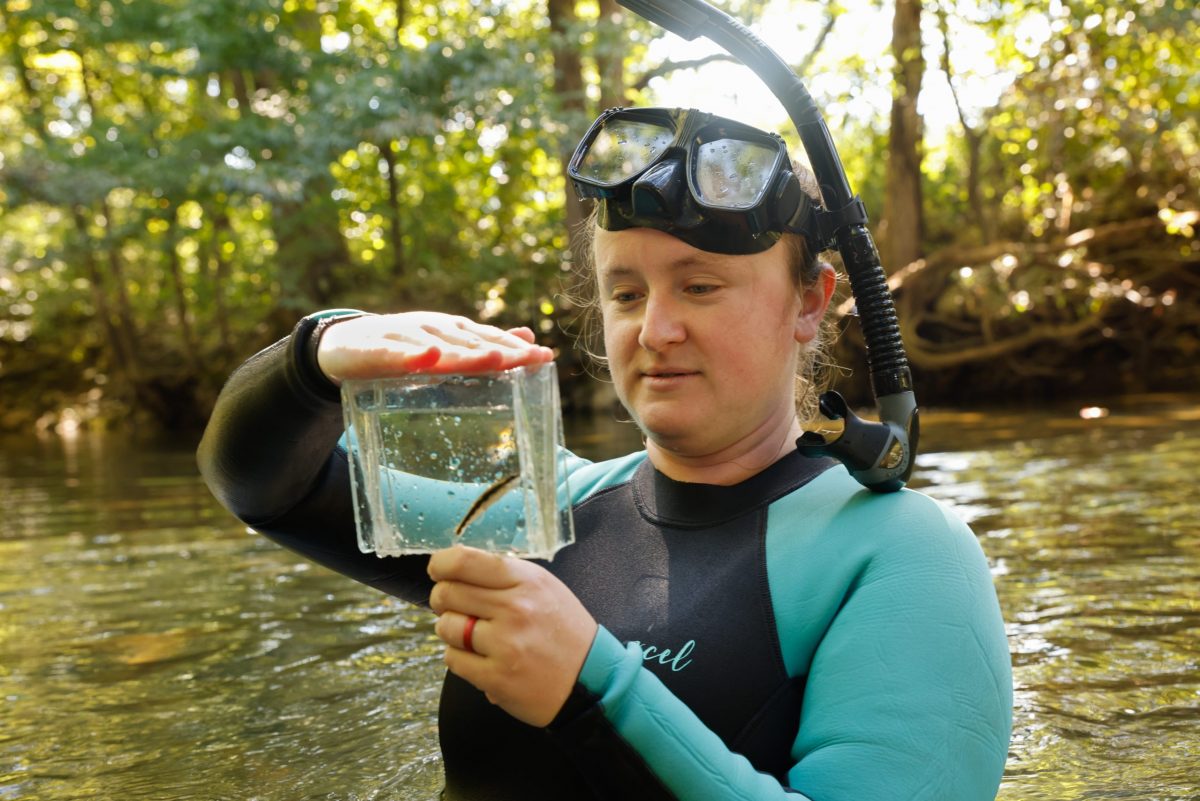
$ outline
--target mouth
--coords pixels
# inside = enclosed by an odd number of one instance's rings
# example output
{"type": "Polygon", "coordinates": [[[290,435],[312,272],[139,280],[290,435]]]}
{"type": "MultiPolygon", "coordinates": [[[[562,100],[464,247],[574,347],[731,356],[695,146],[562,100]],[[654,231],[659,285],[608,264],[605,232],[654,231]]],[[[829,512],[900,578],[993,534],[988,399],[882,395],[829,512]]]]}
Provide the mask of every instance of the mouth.
{"type": "Polygon", "coordinates": [[[641,375],[645,378],[657,380],[666,380],[682,378],[699,374],[698,371],[681,369],[682,368],[653,368],[641,371],[641,375]]]}

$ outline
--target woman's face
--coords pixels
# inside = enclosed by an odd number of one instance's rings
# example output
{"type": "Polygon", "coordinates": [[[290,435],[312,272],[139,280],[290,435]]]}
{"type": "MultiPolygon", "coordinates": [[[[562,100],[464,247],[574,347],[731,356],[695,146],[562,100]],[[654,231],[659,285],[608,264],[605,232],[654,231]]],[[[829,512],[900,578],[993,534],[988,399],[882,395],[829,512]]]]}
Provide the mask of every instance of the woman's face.
{"type": "Polygon", "coordinates": [[[832,273],[816,286],[799,292],[791,279],[783,244],[759,254],[733,256],[703,252],[665,233],[651,229],[639,228],[613,232],[597,229],[595,241],[597,276],[607,358],[618,395],[644,432],[660,448],[694,457],[724,452],[770,428],[790,426],[794,415],[794,376],[798,346],[815,338],[832,288],[832,273]]]}

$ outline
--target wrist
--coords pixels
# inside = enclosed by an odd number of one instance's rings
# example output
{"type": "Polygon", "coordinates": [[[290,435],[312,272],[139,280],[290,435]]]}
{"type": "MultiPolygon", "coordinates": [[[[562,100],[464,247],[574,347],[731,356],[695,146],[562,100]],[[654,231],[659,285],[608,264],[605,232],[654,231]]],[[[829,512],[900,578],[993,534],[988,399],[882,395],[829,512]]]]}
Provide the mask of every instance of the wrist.
{"type": "Polygon", "coordinates": [[[318,358],[318,350],[322,334],[333,324],[364,316],[369,313],[351,309],[333,309],[313,313],[301,319],[293,330],[289,347],[289,361],[295,376],[303,388],[320,399],[331,402],[340,402],[340,387],[321,369],[318,358]]]}

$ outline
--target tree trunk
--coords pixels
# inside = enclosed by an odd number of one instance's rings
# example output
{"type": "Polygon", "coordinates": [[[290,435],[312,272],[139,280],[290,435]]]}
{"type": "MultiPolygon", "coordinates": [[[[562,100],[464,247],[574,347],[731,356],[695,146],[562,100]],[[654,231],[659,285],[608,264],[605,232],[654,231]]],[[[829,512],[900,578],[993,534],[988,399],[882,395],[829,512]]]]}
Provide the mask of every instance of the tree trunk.
{"type": "Polygon", "coordinates": [[[107,261],[109,268],[109,275],[113,283],[116,303],[116,312],[122,335],[133,353],[132,343],[139,341],[140,335],[135,314],[129,296],[128,287],[120,254],[120,241],[113,235],[114,225],[114,212],[107,200],[101,200],[106,229],[104,238],[107,261]]]}
{"type": "Polygon", "coordinates": [[[220,208],[210,214],[206,210],[206,214],[212,221],[212,233],[210,244],[214,268],[213,283],[213,299],[219,337],[219,351],[223,360],[232,359],[234,351],[232,333],[230,328],[228,308],[226,301],[227,285],[230,279],[230,265],[222,249],[223,237],[232,236],[232,229],[226,209],[220,208]]]}
{"type": "Polygon", "coordinates": [[[198,379],[201,371],[197,344],[189,316],[182,266],[178,251],[178,224],[176,214],[177,208],[173,204],[167,211],[167,225],[165,248],[168,264],[168,271],[174,288],[175,304],[185,355],[185,361],[192,375],[198,379]]]}
{"type": "Polygon", "coordinates": [[[981,163],[982,137],[977,130],[964,126],[964,137],[966,142],[968,159],[967,186],[968,203],[971,213],[979,228],[982,244],[988,244],[996,237],[992,217],[985,212],[981,186],[981,163]]]}
{"type": "Polygon", "coordinates": [[[396,179],[396,160],[391,148],[392,143],[390,139],[379,145],[381,157],[385,163],[387,171],[386,178],[389,213],[390,235],[393,249],[392,268],[393,279],[399,280],[404,276],[405,255],[402,237],[402,227],[401,208],[398,183],[396,179]]]}
{"type": "Polygon", "coordinates": [[[85,208],[77,205],[72,207],[72,216],[79,239],[78,249],[81,262],[91,288],[93,306],[104,330],[113,365],[126,381],[131,390],[135,390],[137,379],[132,343],[126,340],[109,301],[104,279],[91,244],[91,238],[87,228],[87,214],[85,208]]]}
{"type": "MultiPolygon", "coordinates": [[[[568,121],[584,120],[586,114],[584,86],[581,60],[578,49],[570,39],[576,28],[575,0],[548,0],[548,10],[553,39],[554,75],[554,90],[559,106],[568,121]]],[[[585,215],[582,202],[578,199],[569,180],[567,169],[575,144],[574,137],[583,132],[569,123],[567,129],[573,132],[560,141],[559,152],[561,170],[565,184],[566,205],[565,204],[569,259],[577,262],[580,245],[580,228],[585,215]]]]}
{"type": "Polygon", "coordinates": [[[896,0],[893,33],[892,50],[896,61],[889,141],[885,200],[880,232],[885,270],[896,270],[918,259],[921,252],[922,212],[921,171],[923,130],[917,107],[924,65],[921,49],[921,0],[896,0]]]}
{"type": "Polygon", "coordinates": [[[595,59],[600,82],[600,104],[602,109],[625,105],[624,51],[625,53],[624,29],[621,24],[622,12],[616,0],[599,0],[600,19],[597,26],[595,59]]]}
{"type": "Polygon", "coordinates": [[[979,231],[982,244],[990,243],[995,237],[992,216],[985,214],[981,186],[981,157],[983,138],[982,131],[986,130],[986,124],[972,125],[966,113],[958,93],[951,62],[951,34],[946,6],[939,5],[936,10],[943,43],[941,65],[951,92],[964,135],[964,140],[967,151],[967,173],[965,177],[968,203],[972,219],[979,231]]]}
{"type": "Polygon", "coordinates": [[[276,260],[280,267],[284,291],[284,303],[297,310],[325,307],[336,293],[339,274],[348,274],[351,262],[347,244],[341,232],[336,204],[330,196],[334,186],[333,177],[326,173],[313,176],[303,188],[303,200],[277,201],[272,208],[272,224],[278,244],[276,260]]]}

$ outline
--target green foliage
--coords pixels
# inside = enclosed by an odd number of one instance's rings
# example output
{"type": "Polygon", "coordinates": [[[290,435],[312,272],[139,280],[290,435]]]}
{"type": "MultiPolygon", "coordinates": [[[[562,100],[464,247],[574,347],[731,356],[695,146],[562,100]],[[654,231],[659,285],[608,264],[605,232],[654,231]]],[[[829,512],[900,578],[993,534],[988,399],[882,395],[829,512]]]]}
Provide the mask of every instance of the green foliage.
{"type": "Polygon", "coordinates": [[[0,197],[4,251],[0,287],[7,301],[0,327],[0,381],[26,373],[35,360],[53,363],[58,383],[76,391],[90,384],[69,381],[59,345],[83,340],[106,393],[162,417],[164,403],[192,405],[184,424],[199,418],[224,376],[251,349],[282,333],[301,314],[321,306],[354,305],[375,310],[432,304],[507,324],[548,317],[561,271],[563,186],[556,154],[569,131],[551,90],[554,66],[544,8],[475,0],[435,4],[293,0],[133,3],[102,0],[10,2],[3,14],[0,108],[10,134],[0,145],[0,197]],[[35,314],[25,295],[38,296],[35,314]]]}
{"type": "MultiPolygon", "coordinates": [[[[580,0],[555,34],[545,4],[474,0],[208,0],[9,0],[0,11],[0,261],[0,382],[7,402],[0,428],[28,425],[40,414],[84,397],[90,415],[115,416],[132,407],[167,425],[193,426],[202,420],[225,375],[248,354],[284,333],[299,315],[319,307],[352,306],[376,310],[434,306],[508,325],[532,323],[557,342],[566,192],[560,161],[601,103],[634,101],[638,73],[656,70],[647,50],[660,31],[627,13],[614,25],[596,0],[580,0]],[[585,101],[556,94],[556,51],[576,49],[585,101]]],[[[978,163],[972,166],[967,131],[952,132],[925,157],[926,247],[977,245],[1000,237],[1030,244],[1092,225],[1158,214],[1179,222],[1169,242],[1176,264],[1195,266],[1195,238],[1187,212],[1199,207],[1200,20],[1191,2],[1158,0],[1111,7],[1092,0],[945,0],[955,30],[985,31],[994,47],[991,58],[1007,86],[995,100],[963,91],[964,116],[974,132],[978,163]],[[972,207],[967,186],[979,185],[983,217],[972,207]]],[[[941,316],[1027,320],[1050,306],[1084,315],[1099,296],[1186,297],[1187,288],[1163,272],[1145,278],[1145,260],[1108,260],[1095,276],[1096,253],[1081,249],[1066,264],[1046,257],[1005,272],[977,263],[972,282],[947,281],[929,307],[941,316]]],[[[812,82],[854,186],[876,217],[882,207],[887,108],[864,113],[876,97],[890,97],[891,61],[829,42],[811,63],[812,82]]],[[[805,0],[794,0],[798,28],[812,41],[824,18],[832,24],[830,42],[856,39],[855,13],[805,0]]],[[[724,7],[750,21],[781,1],[745,0],[724,7]]],[[[926,49],[941,47],[938,32],[926,25],[926,49]]],[[[952,77],[965,89],[973,78],[966,68],[952,77]]]]}

